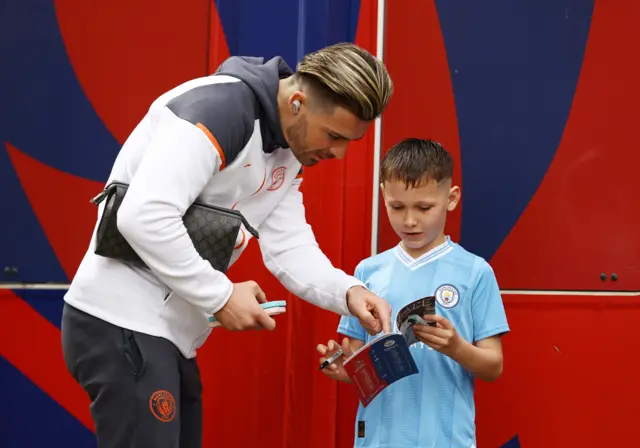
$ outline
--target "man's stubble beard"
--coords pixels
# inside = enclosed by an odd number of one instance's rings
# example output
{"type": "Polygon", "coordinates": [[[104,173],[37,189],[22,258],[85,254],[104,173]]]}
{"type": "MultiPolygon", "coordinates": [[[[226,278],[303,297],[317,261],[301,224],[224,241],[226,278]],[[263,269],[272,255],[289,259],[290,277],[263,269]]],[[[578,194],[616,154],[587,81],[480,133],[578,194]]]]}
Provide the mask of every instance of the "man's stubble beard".
{"type": "Polygon", "coordinates": [[[317,162],[309,158],[311,154],[304,152],[309,148],[306,143],[307,129],[307,124],[306,119],[303,117],[293,124],[287,129],[287,133],[291,141],[290,147],[294,155],[303,166],[314,166],[317,162]]]}

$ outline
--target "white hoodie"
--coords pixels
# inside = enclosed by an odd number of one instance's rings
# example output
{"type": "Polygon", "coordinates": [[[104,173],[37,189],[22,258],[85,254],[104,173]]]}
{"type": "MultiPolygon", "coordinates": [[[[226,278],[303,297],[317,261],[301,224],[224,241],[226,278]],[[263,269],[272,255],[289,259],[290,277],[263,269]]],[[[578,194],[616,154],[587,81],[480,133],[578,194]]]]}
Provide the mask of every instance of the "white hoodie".
{"type": "MultiPolygon", "coordinates": [[[[324,309],[347,316],[346,295],[348,288],[363,283],[334,267],[321,251],[307,222],[299,186],[301,166],[286,144],[279,119],[277,97],[279,79],[293,73],[281,57],[264,62],[262,58],[232,57],[222,64],[214,75],[189,81],[160,96],[126,141],[114,164],[108,183],[115,180],[130,184],[118,214],[118,229],[150,269],[142,269],[94,254],[95,228],[92,241],[64,299],[73,307],[118,326],[171,340],[185,357],[192,358],[209,335],[208,317],[222,308],[232,293],[232,284],[225,274],[213,269],[196,251],[182,222],[182,215],[195,200],[240,211],[259,232],[259,244],[266,266],[290,292],[324,309]]],[[[252,235],[242,228],[230,264],[240,256],[252,235]]],[[[98,209],[98,221],[104,206],[103,202],[98,209]]]]}

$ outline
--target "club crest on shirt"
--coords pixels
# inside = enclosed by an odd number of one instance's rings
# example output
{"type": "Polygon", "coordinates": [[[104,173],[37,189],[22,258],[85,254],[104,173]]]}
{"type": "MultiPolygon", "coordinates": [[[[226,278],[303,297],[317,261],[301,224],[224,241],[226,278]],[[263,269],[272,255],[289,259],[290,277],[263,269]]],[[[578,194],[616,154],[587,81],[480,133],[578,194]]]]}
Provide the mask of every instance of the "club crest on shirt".
{"type": "Polygon", "coordinates": [[[281,167],[274,168],[271,175],[271,183],[267,190],[272,191],[279,189],[284,183],[287,168],[284,166],[279,166],[281,167]]]}
{"type": "Polygon", "coordinates": [[[450,309],[456,306],[459,302],[460,296],[458,289],[454,286],[450,284],[444,284],[437,288],[435,295],[436,300],[441,307],[448,309],[450,309]]]}

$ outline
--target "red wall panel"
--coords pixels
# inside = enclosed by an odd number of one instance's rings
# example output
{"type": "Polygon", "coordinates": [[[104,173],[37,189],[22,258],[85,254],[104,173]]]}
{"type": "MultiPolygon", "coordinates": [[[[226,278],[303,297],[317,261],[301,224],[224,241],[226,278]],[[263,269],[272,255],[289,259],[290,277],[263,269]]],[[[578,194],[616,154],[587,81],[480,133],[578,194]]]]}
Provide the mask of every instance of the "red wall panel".
{"type": "Polygon", "coordinates": [[[498,447],[517,433],[521,446],[531,448],[604,447],[631,446],[636,438],[637,403],[640,399],[640,391],[635,385],[640,362],[634,354],[640,350],[640,340],[637,336],[637,323],[640,318],[640,293],[633,296],[503,295],[512,332],[504,338],[504,375],[495,383],[477,383],[476,395],[477,411],[478,446],[498,447]]]}

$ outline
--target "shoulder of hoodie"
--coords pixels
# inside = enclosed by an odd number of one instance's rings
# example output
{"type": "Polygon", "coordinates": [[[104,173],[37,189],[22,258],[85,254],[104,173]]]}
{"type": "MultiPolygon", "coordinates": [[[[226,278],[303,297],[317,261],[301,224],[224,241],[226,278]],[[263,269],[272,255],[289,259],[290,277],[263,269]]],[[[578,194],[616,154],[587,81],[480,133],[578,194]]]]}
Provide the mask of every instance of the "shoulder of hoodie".
{"type": "Polygon", "coordinates": [[[207,137],[216,148],[223,158],[224,164],[229,165],[245,147],[254,132],[256,121],[259,117],[259,107],[258,102],[250,87],[239,79],[231,76],[215,74],[201,80],[205,83],[196,85],[174,97],[166,103],[166,107],[179,118],[192,124],[204,132],[207,137]]]}

